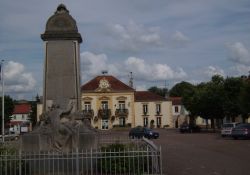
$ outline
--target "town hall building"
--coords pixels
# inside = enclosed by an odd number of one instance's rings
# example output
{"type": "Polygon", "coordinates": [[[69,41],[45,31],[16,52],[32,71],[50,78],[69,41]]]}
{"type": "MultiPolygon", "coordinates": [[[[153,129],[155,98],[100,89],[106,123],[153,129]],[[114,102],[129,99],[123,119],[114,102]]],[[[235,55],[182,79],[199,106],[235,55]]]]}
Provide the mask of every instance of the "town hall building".
{"type": "Polygon", "coordinates": [[[130,127],[141,126],[158,128],[169,127],[173,127],[172,116],[172,102],[165,99],[165,98],[148,91],[137,91],[128,85],[119,80],[113,76],[109,75],[100,75],[91,80],[85,84],[81,88],[81,100],[83,113],[85,117],[89,117],[91,119],[91,123],[94,128],[105,130],[110,129],[114,127],[130,127]]]}

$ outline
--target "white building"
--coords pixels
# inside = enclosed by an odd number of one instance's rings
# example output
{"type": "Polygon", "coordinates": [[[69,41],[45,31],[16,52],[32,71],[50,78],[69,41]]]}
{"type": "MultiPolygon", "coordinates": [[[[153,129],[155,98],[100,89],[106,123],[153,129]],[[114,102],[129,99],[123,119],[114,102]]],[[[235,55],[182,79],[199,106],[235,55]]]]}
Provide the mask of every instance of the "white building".
{"type": "Polygon", "coordinates": [[[21,132],[28,132],[30,129],[30,123],[29,116],[31,112],[31,105],[28,103],[23,103],[21,104],[15,104],[13,113],[11,117],[10,124],[10,131],[19,134],[21,132]]]}

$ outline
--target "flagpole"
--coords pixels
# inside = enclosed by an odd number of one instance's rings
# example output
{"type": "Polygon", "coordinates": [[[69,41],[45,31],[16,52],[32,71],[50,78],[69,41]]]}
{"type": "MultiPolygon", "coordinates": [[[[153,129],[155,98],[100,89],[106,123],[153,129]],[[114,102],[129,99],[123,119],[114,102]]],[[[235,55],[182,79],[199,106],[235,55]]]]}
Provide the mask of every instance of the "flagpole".
{"type": "Polygon", "coordinates": [[[3,144],[5,140],[4,136],[5,138],[4,134],[5,136],[4,129],[4,72],[3,74],[4,71],[3,66],[4,60],[2,60],[1,65],[1,73],[2,87],[2,138],[3,144]]]}

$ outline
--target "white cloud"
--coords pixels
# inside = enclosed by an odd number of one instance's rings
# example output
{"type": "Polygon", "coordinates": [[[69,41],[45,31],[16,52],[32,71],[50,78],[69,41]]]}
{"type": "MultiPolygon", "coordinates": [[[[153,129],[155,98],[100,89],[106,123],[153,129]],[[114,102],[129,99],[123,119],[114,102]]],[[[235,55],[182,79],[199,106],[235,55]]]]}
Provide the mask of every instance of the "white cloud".
{"type": "Polygon", "coordinates": [[[30,73],[25,72],[25,66],[20,63],[12,61],[9,61],[4,67],[4,72],[5,90],[7,92],[12,92],[17,93],[28,92],[33,90],[36,84],[36,82],[32,74],[30,73]]]}
{"type": "Polygon", "coordinates": [[[237,63],[244,64],[248,64],[249,66],[250,62],[250,55],[249,51],[245,46],[244,44],[240,42],[235,42],[237,43],[234,43],[230,45],[228,45],[228,46],[230,50],[230,54],[229,59],[237,63]]]}
{"type": "Polygon", "coordinates": [[[100,75],[105,69],[105,71],[107,70],[109,74],[115,75],[119,75],[120,73],[120,65],[110,64],[108,64],[108,59],[106,55],[107,54],[96,54],[89,52],[85,52],[81,53],[82,77],[82,79],[83,81],[90,77],[92,78],[95,76],[100,75]]]}
{"type": "Polygon", "coordinates": [[[142,59],[134,57],[129,57],[125,62],[126,68],[127,66],[128,71],[132,71],[137,78],[140,79],[148,81],[163,80],[174,79],[178,79],[186,77],[187,75],[183,70],[182,68],[179,68],[175,71],[170,67],[166,64],[162,64],[156,63],[153,64],[147,63],[142,59]]]}
{"type": "Polygon", "coordinates": [[[104,54],[99,54],[99,55],[89,52],[85,52],[81,53],[81,65],[83,66],[82,69],[83,72],[86,73],[91,76],[100,74],[103,70],[107,70],[107,56],[104,54]]]}
{"type": "Polygon", "coordinates": [[[225,75],[225,74],[224,70],[216,66],[208,66],[205,70],[205,72],[204,72],[206,76],[210,78],[215,75],[220,75],[224,77],[225,75]]]}
{"type": "Polygon", "coordinates": [[[119,78],[127,76],[129,72],[133,72],[133,74],[137,80],[146,81],[156,81],[160,80],[179,79],[185,78],[187,75],[185,71],[181,68],[176,68],[178,69],[174,70],[166,64],[154,63],[155,64],[148,63],[144,60],[139,58],[134,57],[130,57],[126,60],[123,62],[117,63],[119,62],[111,62],[113,63],[109,65],[107,56],[104,54],[96,54],[89,52],[85,52],[80,55],[82,59],[81,63],[83,67],[82,70],[82,78],[83,82],[86,78],[86,77],[90,77],[92,78],[95,76],[100,75],[103,70],[107,70],[110,75],[113,75],[119,77],[119,78]]]}
{"type": "Polygon", "coordinates": [[[134,22],[135,21],[131,21],[126,25],[116,24],[112,24],[109,26],[110,34],[113,37],[114,41],[119,41],[117,47],[124,50],[137,51],[141,49],[147,48],[151,48],[157,46],[157,47],[161,46],[163,42],[161,38],[160,33],[157,27],[152,27],[148,28],[143,25],[140,25],[134,22]]]}
{"type": "Polygon", "coordinates": [[[230,68],[230,69],[233,73],[234,76],[249,75],[250,67],[250,66],[241,64],[237,64],[230,68]]]}
{"type": "Polygon", "coordinates": [[[181,32],[179,31],[177,31],[171,36],[170,41],[170,45],[176,47],[182,47],[186,46],[186,45],[189,41],[190,39],[181,32]]]}

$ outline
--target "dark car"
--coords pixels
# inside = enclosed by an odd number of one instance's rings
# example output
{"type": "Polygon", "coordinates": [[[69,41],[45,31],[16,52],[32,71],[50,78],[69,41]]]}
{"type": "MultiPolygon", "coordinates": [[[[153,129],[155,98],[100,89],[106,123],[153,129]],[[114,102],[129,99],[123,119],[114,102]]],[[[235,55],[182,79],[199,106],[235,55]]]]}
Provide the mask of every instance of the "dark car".
{"type": "Polygon", "coordinates": [[[249,138],[250,140],[250,123],[241,123],[243,124],[238,124],[234,129],[233,127],[231,135],[234,139],[243,138],[249,138]]]}
{"type": "Polygon", "coordinates": [[[201,131],[201,127],[197,126],[199,125],[192,124],[184,123],[179,127],[181,128],[179,128],[181,133],[185,133],[200,132],[201,131]]]}
{"type": "Polygon", "coordinates": [[[154,131],[151,129],[145,127],[137,126],[139,127],[132,128],[129,133],[129,137],[132,138],[140,138],[144,137],[149,139],[153,138],[155,139],[159,137],[159,133],[155,131],[154,131]]]}

